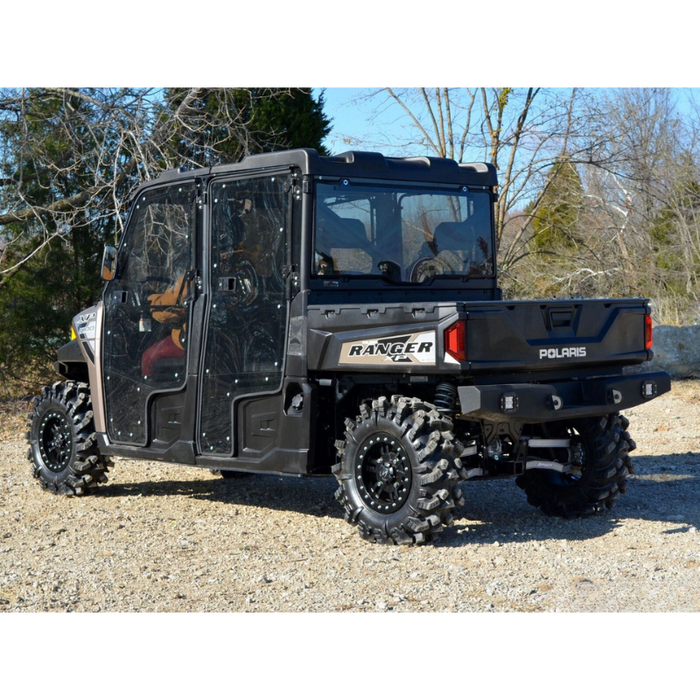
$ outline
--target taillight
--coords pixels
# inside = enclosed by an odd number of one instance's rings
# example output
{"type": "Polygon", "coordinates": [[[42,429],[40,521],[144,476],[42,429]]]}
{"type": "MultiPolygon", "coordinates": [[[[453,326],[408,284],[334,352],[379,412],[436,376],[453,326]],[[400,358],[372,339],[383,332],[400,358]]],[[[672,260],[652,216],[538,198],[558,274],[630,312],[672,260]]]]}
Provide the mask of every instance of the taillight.
{"type": "Polygon", "coordinates": [[[463,319],[457,321],[444,331],[444,338],[445,350],[449,355],[459,362],[466,362],[466,321],[463,319]]]}
{"type": "Polygon", "coordinates": [[[645,317],[645,348],[647,351],[651,351],[653,340],[653,329],[651,316],[648,312],[645,317]]]}

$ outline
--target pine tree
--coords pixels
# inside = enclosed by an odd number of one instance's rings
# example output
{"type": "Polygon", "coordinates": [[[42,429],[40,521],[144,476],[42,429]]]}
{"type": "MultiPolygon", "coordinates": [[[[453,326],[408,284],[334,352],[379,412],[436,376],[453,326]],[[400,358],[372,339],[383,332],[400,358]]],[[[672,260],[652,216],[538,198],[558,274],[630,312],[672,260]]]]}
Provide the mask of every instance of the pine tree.
{"type": "Polygon", "coordinates": [[[237,162],[246,155],[268,151],[302,147],[314,148],[325,154],[323,140],[330,131],[330,120],[323,114],[323,94],[316,100],[308,88],[236,88],[200,89],[194,97],[185,89],[178,88],[165,91],[165,106],[161,115],[162,120],[171,120],[176,113],[178,126],[170,141],[170,158],[177,165],[188,164],[201,167],[221,163],[237,162]]]}
{"type": "MultiPolygon", "coordinates": [[[[548,185],[542,196],[533,221],[531,244],[536,251],[542,253],[555,253],[570,252],[578,247],[581,241],[581,234],[578,223],[583,194],[583,189],[580,177],[575,167],[565,156],[561,156],[553,164],[547,176],[548,185]]],[[[532,203],[527,213],[532,212],[532,203]]]]}
{"type": "Polygon", "coordinates": [[[700,186],[692,159],[686,158],[679,161],[677,178],[672,184],[665,203],[656,213],[649,230],[651,267],[657,277],[662,280],[663,287],[669,292],[679,295],[695,293],[697,281],[700,277],[700,254],[688,230],[696,230],[700,219],[700,186]]]}

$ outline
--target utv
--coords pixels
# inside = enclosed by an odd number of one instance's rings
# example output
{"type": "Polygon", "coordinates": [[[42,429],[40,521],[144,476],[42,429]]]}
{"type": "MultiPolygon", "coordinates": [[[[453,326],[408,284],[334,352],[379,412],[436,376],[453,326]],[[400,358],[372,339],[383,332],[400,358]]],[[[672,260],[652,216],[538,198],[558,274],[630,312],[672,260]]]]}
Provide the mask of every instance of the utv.
{"type": "Polygon", "coordinates": [[[310,148],[245,157],[239,164],[167,172],[137,189],[119,249],[106,247],[103,265],[104,291],[100,302],[74,317],[71,341],[59,349],[56,371],[65,378],[35,397],[28,437],[34,476],[53,494],[79,495],[104,481],[113,456],[205,467],[228,477],[244,472],[296,475],[335,475],[344,516],[371,542],[424,543],[451,521],[453,507],[463,503],[459,481],[514,476],[531,504],[552,515],[579,516],[609,508],[624,489],[634,445],[620,411],[647,401],[671,389],[667,373],[625,374],[623,369],[651,359],[652,326],[648,302],[644,299],[503,301],[496,274],[493,212],[498,182],[493,165],[432,158],[390,158],[362,151],[323,158],[310,148]]]}

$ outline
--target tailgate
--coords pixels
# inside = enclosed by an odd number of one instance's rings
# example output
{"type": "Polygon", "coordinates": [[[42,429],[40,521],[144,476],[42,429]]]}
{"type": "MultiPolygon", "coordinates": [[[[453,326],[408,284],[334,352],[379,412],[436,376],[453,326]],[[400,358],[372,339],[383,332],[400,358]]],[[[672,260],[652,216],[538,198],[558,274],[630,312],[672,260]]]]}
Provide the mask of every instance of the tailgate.
{"type": "Polygon", "coordinates": [[[467,304],[466,343],[467,358],[472,372],[515,371],[548,371],[568,368],[639,364],[651,358],[652,354],[646,345],[646,325],[645,318],[648,313],[648,301],[643,299],[625,299],[621,300],[590,300],[487,302],[479,304],[467,304]]]}

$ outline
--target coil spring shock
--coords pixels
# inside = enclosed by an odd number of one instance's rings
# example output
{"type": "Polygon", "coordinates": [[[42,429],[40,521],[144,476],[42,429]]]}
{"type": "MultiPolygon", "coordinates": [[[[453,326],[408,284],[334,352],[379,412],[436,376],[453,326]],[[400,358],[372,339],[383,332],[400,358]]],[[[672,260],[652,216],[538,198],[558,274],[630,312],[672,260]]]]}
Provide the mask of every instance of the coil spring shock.
{"type": "Polygon", "coordinates": [[[443,413],[450,417],[454,415],[458,393],[455,386],[447,382],[441,382],[436,387],[434,402],[435,406],[443,413]]]}

